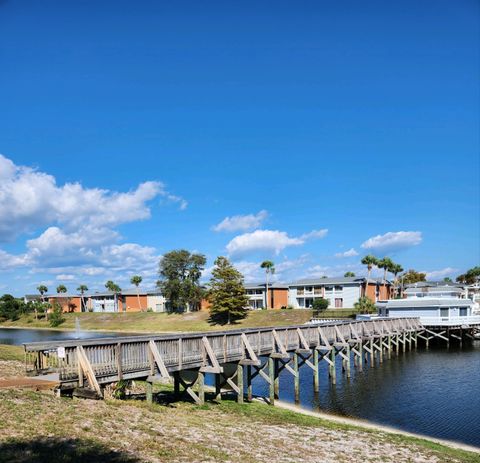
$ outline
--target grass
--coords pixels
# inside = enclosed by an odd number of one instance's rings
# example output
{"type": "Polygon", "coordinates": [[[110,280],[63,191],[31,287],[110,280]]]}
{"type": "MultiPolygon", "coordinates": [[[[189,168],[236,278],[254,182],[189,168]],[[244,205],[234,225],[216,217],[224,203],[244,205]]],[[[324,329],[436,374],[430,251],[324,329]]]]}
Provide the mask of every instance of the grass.
{"type": "Polygon", "coordinates": [[[337,461],[362,462],[374,461],[391,462],[428,461],[468,463],[480,462],[478,454],[451,448],[422,439],[383,432],[335,422],[269,406],[258,402],[241,405],[229,400],[199,406],[184,402],[148,405],[144,400],[110,401],[90,401],[55,398],[51,395],[15,390],[0,390],[0,461],[16,461],[23,463],[58,461],[73,463],[88,461],[122,462],[159,461],[223,461],[251,463],[265,461],[322,461],[322,455],[337,461]]]}
{"type": "MultiPolygon", "coordinates": [[[[311,310],[300,309],[298,310],[271,310],[251,311],[245,319],[231,325],[213,325],[208,322],[209,312],[205,311],[179,314],[155,313],[76,313],[64,314],[65,321],[57,329],[75,329],[76,318],[80,321],[81,329],[88,330],[121,331],[126,332],[170,332],[193,331],[210,331],[241,328],[303,324],[310,320],[313,314],[311,310]]],[[[45,328],[51,329],[48,321],[43,319],[35,320],[33,313],[21,316],[19,320],[0,323],[0,327],[45,328]]]]}
{"type": "Polygon", "coordinates": [[[0,344],[0,360],[9,361],[15,360],[16,361],[24,362],[24,350],[22,347],[18,346],[6,345],[0,344]]]}

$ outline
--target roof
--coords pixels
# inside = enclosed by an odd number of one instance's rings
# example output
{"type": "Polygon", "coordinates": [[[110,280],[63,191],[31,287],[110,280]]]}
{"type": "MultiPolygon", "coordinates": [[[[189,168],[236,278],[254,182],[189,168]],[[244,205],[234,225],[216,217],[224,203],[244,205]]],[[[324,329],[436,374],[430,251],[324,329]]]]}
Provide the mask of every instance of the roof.
{"type": "MultiPolygon", "coordinates": [[[[366,278],[360,277],[334,277],[332,278],[326,278],[304,279],[298,280],[290,284],[289,286],[319,285],[330,285],[353,284],[360,285],[366,282],[366,278]]],[[[376,283],[383,284],[383,279],[369,279],[369,283],[376,283]]],[[[386,283],[391,285],[391,282],[387,280],[386,283]]]]}
{"type": "Polygon", "coordinates": [[[422,292],[427,294],[431,292],[439,292],[443,291],[448,292],[463,293],[463,288],[455,286],[441,285],[443,286],[437,285],[439,286],[429,286],[417,287],[411,286],[413,287],[409,287],[404,291],[407,293],[415,293],[422,292]]]}
{"type": "Polygon", "coordinates": [[[420,298],[392,299],[384,302],[377,303],[378,306],[385,307],[389,309],[393,309],[397,308],[406,309],[413,308],[411,309],[430,307],[434,308],[439,307],[472,306],[475,304],[470,299],[450,298],[423,297],[420,298]]]}
{"type": "Polygon", "coordinates": [[[410,284],[405,284],[405,288],[424,288],[433,287],[431,288],[438,287],[461,288],[463,288],[464,285],[457,283],[453,282],[437,281],[424,281],[422,282],[418,282],[410,284]]]}
{"type": "MultiPolygon", "coordinates": [[[[253,283],[249,284],[244,284],[245,289],[265,289],[266,285],[266,283],[253,283]]],[[[279,283],[272,283],[268,285],[269,289],[288,289],[288,285],[279,283]]]]}

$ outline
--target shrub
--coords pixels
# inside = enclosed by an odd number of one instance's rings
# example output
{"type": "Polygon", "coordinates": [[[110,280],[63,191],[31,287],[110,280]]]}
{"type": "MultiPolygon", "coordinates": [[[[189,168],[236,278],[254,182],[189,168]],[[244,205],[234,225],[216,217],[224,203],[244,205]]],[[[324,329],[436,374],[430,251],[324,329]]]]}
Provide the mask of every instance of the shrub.
{"type": "Polygon", "coordinates": [[[374,303],[370,298],[364,296],[359,299],[359,301],[354,304],[354,308],[360,313],[374,313],[378,310],[377,309],[374,303]]]}
{"type": "Polygon", "coordinates": [[[56,327],[62,324],[65,320],[64,316],[63,318],[62,308],[59,303],[54,303],[53,306],[53,310],[49,317],[50,326],[52,327],[56,327]]]}
{"type": "Polygon", "coordinates": [[[319,298],[314,299],[312,306],[313,308],[313,312],[314,316],[318,316],[321,312],[323,312],[327,309],[329,305],[329,301],[328,300],[321,297],[319,298]]]}

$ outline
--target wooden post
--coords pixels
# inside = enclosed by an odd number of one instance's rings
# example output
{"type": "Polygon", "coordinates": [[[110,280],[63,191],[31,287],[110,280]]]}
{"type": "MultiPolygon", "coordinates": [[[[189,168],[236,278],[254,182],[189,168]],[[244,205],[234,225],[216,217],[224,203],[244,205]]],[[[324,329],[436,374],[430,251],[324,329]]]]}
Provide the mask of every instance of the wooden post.
{"type": "Polygon", "coordinates": [[[358,360],[358,365],[359,371],[363,371],[363,345],[362,341],[360,341],[358,347],[358,349],[360,353],[358,360]]]}
{"type": "Polygon", "coordinates": [[[387,357],[390,361],[391,357],[392,345],[391,340],[391,336],[389,333],[387,341],[388,348],[387,349],[387,357]]]}
{"type": "Polygon", "coordinates": [[[274,383],[274,388],[275,398],[278,399],[279,397],[279,360],[275,358],[274,361],[275,378],[274,383]]]}
{"type": "Polygon", "coordinates": [[[248,401],[252,401],[253,396],[252,385],[252,369],[251,365],[248,365],[247,368],[247,399],[248,401]]]}
{"type": "Polygon", "coordinates": [[[380,364],[383,363],[383,335],[380,335],[380,338],[378,338],[379,345],[380,349],[378,352],[379,362],[380,364]]]}
{"type": "Polygon", "coordinates": [[[153,384],[150,382],[148,380],[145,384],[146,398],[146,400],[148,404],[152,404],[153,402],[153,384]]]}
{"type": "Polygon", "coordinates": [[[351,376],[351,361],[350,357],[351,357],[350,345],[347,345],[346,350],[346,354],[347,358],[346,363],[346,372],[347,378],[350,378],[351,376]]]}
{"type": "Polygon", "coordinates": [[[269,357],[268,359],[269,377],[270,382],[269,387],[269,393],[270,405],[274,405],[275,397],[275,363],[273,358],[269,357]]]}
{"type": "Polygon", "coordinates": [[[314,370],[314,392],[318,393],[319,391],[319,354],[317,349],[313,350],[314,370]]]}
{"type": "Polygon", "coordinates": [[[332,384],[336,384],[336,364],[335,366],[336,354],[335,348],[333,345],[332,348],[330,352],[330,359],[332,364],[331,364],[329,369],[330,371],[330,377],[332,384]]]}
{"type": "Polygon", "coordinates": [[[177,371],[173,373],[174,379],[174,395],[176,399],[178,399],[180,395],[180,372],[177,371]]]}
{"type": "Polygon", "coordinates": [[[218,373],[216,374],[215,375],[215,400],[217,401],[221,401],[221,375],[222,374],[218,373]]]}
{"type": "Polygon", "coordinates": [[[199,370],[198,373],[198,383],[199,387],[198,392],[199,401],[199,405],[204,405],[205,401],[205,373],[199,370]]]}
{"type": "Polygon", "coordinates": [[[370,351],[370,365],[372,368],[375,367],[375,352],[374,341],[373,337],[372,337],[369,342],[370,351]]]}
{"type": "Polygon", "coordinates": [[[299,375],[298,358],[298,354],[294,352],[293,356],[294,364],[294,370],[295,374],[294,379],[294,397],[295,403],[299,403],[300,399],[300,389],[299,391],[300,386],[299,375]]]}
{"type": "Polygon", "coordinates": [[[244,398],[244,384],[243,365],[239,362],[237,365],[237,383],[239,390],[238,394],[237,395],[237,402],[243,404],[244,398]]]}
{"type": "Polygon", "coordinates": [[[407,332],[403,331],[403,337],[402,348],[402,352],[405,353],[406,349],[406,333],[407,332]]]}

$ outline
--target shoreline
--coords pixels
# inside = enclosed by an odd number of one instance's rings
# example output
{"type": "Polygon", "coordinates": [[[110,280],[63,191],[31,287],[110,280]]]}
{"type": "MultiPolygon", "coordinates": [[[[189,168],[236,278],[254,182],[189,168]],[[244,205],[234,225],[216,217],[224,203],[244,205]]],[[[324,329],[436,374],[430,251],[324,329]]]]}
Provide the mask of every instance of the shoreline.
{"type": "MultiPolygon", "coordinates": [[[[340,424],[348,425],[370,430],[405,436],[429,441],[455,449],[467,451],[480,454],[480,447],[476,447],[471,445],[459,442],[411,432],[402,430],[398,428],[380,424],[358,418],[349,417],[338,415],[331,413],[309,410],[294,404],[280,400],[276,400],[275,405],[282,409],[297,413],[330,421],[340,424]]],[[[264,400],[258,399],[260,402],[265,403],[264,400]]]]}

